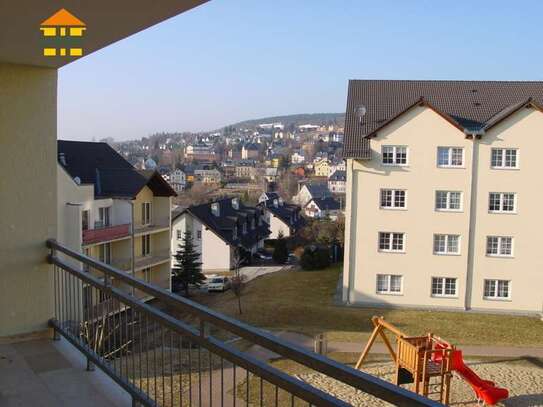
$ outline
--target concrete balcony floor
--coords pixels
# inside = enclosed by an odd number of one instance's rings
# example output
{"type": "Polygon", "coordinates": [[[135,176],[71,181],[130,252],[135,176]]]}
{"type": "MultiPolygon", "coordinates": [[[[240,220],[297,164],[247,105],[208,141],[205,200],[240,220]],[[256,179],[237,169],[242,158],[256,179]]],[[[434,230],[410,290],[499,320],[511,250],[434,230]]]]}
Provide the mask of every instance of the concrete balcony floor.
{"type": "Polygon", "coordinates": [[[25,406],[40,407],[57,407],[61,406],[96,407],[108,406],[119,407],[131,406],[131,399],[126,392],[101,371],[97,368],[92,372],[86,371],[86,361],[80,352],[70,345],[66,340],[54,341],[47,339],[40,339],[31,341],[5,345],[0,344],[0,407],[21,407],[25,406]]]}

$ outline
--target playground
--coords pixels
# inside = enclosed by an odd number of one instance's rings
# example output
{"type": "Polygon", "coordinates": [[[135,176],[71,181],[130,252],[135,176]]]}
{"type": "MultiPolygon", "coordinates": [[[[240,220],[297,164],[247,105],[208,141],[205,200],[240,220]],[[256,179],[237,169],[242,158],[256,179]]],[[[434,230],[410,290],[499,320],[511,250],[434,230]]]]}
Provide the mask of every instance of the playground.
{"type": "MultiPolygon", "coordinates": [[[[509,398],[498,404],[504,406],[528,407],[543,406],[543,361],[521,360],[486,359],[467,359],[466,362],[478,376],[485,378],[490,378],[495,382],[505,385],[509,391],[509,398]]],[[[297,374],[301,379],[323,390],[340,396],[354,406],[382,406],[389,405],[364,393],[355,391],[350,387],[326,377],[318,373],[305,371],[297,374]]],[[[469,384],[455,376],[451,382],[449,406],[476,406],[477,402],[473,390],[469,384]]],[[[369,359],[364,365],[363,371],[382,378],[394,383],[395,364],[383,354],[382,357],[369,359]]],[[[331,357],[340,359],[348,364],[355,364],[359,354],[332,354],[331,357]]]]}

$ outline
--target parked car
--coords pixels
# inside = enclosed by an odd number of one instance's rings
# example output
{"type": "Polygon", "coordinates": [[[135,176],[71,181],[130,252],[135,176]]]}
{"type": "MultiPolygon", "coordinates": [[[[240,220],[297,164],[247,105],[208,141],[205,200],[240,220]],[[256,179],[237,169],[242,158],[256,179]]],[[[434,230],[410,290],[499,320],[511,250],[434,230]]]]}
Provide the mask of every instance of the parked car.
{"type": "Polygon", "coordinates": [[[262,260],[272,260],[272,256],[267,253],[263,251],[259,251],[255,253],[255,257],[262,260]]]}
{"type": "Polygon", "coordinates": [[[210,279],[207,285],[207,288],[209,292],[214,291],[218,291],[223,292],[231,288],[231,282],[229,278],[227,277],[215,277],[211,279],[210,279]]]}

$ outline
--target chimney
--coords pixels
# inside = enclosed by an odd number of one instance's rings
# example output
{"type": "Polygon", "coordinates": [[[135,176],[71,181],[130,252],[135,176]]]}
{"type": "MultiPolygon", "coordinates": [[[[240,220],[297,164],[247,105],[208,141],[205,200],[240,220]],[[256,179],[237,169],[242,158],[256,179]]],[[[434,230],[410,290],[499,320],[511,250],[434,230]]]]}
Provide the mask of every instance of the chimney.
{"type": "Polygon", "coordinates": [[[239,198],[232,198],[232,205],[233,209],[238,210],[239,210],[239,198]]]}
{"type": "Polygon", "coordinates": [[[218,202],[213,202],[211,205],[211,211],[214,216],[219,217],[220,215],[220,206],[218,202]]]}

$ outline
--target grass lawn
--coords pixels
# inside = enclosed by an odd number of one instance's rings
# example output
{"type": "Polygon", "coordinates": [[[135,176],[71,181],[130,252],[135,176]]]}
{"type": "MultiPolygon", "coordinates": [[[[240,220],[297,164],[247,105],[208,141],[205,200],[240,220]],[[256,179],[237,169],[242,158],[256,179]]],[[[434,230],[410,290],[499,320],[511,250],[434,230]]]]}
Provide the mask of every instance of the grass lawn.
{"type": "Polygon", "coordinates": [[[247,284],[242,297],[243,315],[238,314],[237,301],[232,292],[212,294],[203,293],[192,298],[226,314],[263,328],[274,330],[284,330],[302,333],[309,335],[326,332],[330,341],[338,341],[365,342],[372,329],[370,318],[374,315],[381,315],[408,334],[417,335],[432,332],[455,344],[529,346],[542,346],[543,324],[538,318],[528,317],[455,312],[376,309],[364,308],[351,308],[333,305],[333,299],[341,268],[337,266],[321,271],[282,271],[260,277],[247,284]]]}

